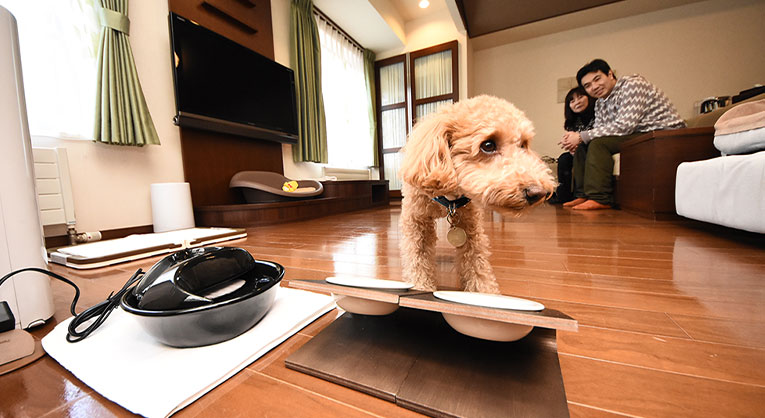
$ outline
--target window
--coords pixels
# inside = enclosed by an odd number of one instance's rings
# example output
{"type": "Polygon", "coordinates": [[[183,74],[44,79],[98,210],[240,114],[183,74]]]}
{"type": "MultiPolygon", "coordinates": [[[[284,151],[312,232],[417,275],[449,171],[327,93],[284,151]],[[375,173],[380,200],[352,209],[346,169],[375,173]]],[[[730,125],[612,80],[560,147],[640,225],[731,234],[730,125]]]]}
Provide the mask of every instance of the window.
{"type": "Polygon", "coordinates": [[[370,135],[369,114],[369,102],[364,71],[363,49],[346,35],[327,18],[320,14],[316,14],[321,48],[321,69],[322,87],[326,119],[329,166],[343,168],[367,168],[373,165],[373,139],[370,135]]]}
{"type": "Polygon", "coordinates": [[[441,105],[457,101],[459,97],[457,59],[457,40],[447,43],[382,60],[375,63],[378,104],[378,132],[380,152],[383,157],[381,171],[383,178],[389,180],[391,196],[400,196],[401,183],[398,173],[402,156],[399,152],[404,145],[411,126],[410,119],[416,120],[436,111],[441,105]]]}
{"type": "Polygon", "coordinates": [[[92,139],[95,113],[96,62],[100,27],[96,19],[93,0],[0,0],[0,4],[11,12],[16,19],[19,33],[20,50],[30,134],[34,137],[46,136],[59,138],[92,139]]]}

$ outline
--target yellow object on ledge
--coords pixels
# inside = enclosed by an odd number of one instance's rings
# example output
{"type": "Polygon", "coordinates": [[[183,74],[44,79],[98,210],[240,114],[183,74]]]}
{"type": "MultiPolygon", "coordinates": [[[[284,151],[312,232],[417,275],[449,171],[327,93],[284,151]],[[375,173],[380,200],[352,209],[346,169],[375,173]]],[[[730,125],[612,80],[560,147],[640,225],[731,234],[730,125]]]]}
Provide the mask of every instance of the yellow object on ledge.
{"type": "Polygon", "coordinates": [[[297,190],[298,188],[298,182],[293,180],[294,181],[289,181],[284,183],[282,187],[282,190],[286,192],[293,192],[297,190]]]}

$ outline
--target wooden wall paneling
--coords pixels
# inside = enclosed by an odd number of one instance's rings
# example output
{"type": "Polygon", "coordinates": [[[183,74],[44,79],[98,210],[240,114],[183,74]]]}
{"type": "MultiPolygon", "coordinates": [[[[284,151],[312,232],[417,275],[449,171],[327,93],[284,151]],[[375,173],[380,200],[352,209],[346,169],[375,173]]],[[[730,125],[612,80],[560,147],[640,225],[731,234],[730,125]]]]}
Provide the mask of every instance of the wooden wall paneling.
{"type": "Polygon", "coordinates": [[[229,182],[232,176],[239,171],[254,170],[283,173],[281,150],[281,143],[201,130],[181,128],[181,140],[185,178],[190,183],[193,205],[235,204],[244,202],[241,192],[229,189],[229,182]]]}
{"type": "Polygon", "coordinates": [[[239,0],[204,0],[203,5],[213,8],[230,19],[245,27],[247,31],[258,32],[259,21],[258,14],[259,10],[255,10],[255,4],[251,3],[245,3],[239,0]]]}
{"type": "Polygon", "coordinates": [[[169,0],[170,11],[192,20],[207,28],[257,52],[273,60],[274,56],[273,33],[271,19],[271,6],[269,0],[253,1],[254,6],[250,7],[237,0],[169,0]],[[231,17],[216,8],[217,6],[233,12],[237,10],[243,11],[236,19],[246,21],[247,25],[233,22],[231,17]],[[254,27],[256,32],[246,28],[249,26],[254,27]],[[216,7],[210,7],[214,3],[216,7]]]}
{"type": "Polygon", "coordinates": [[[655,172],[654,141],[646,141],[637,146],[623,147],[620,157],[620,166],[618,186],[618,202],[621,208],[644,212],[650,212],[653,204],[653,199],[651,191],[655,172]]]}
{"type": "MultiPolygon", "coordinates": [[[[190,183],[193,206],[243,203],[242,197],[227,187],[230,179],[237,171],[250,170],[271,171],[283,174],[281,143],[181,127],[180,132],[184,172],[186,181],[190,183]]],[[[269,58],[274,60],[273,33],[271,19],[271,6],[269,0],[244,2],[237,0],[168,0],[170,10],[269,58]]]]}
{"type": "Polygon", "coordinates": [[[713,145],[714,127],[703,127],[651,132],[626,141],[621,148],[618,202],[621,208],[651,218],[659,216],[675,216],[676,211],[674,199],[677,166],[683,162],[703,160],[716,157],[721,154],[713,145]]]}
{"type": "Polygon", "coordinates": [[[311,219],[339,213],[365,209],[388,204],[388,182],[383,180],[354,180],[350,181],[329,181],[323,182],[325,192],[320,197],[308,199],[277,202],[246,204],[195,205],[195,219],[198,226],[250,227],[311,219]]]}

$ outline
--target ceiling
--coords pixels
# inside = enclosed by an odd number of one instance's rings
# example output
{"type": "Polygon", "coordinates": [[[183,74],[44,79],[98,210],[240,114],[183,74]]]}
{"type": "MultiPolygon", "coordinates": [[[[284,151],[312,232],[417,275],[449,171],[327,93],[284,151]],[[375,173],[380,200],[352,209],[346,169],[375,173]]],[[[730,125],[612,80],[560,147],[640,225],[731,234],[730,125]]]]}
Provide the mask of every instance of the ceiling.
{"type": "Polygon", "coordinates": [[[551,18],[612,3],[616,3],[623,0],[546,0],[542,1],[534,0],[456,0],[459,11],[470,38],[551,18]]]}
{"type": "Polygon", "coordinates": [[[446,0],[430,0],[430,5],[424,9],[419,7],[420,0],[389,0],[393,5],[404,20],[407,21],[415,20],[446,8],[446,0]]]}
{"type": "Polygon", "coordinates": [[[407,28],[412,21],[447,15],[460,33],[466,27],[474,51],[546,35],[695,2],[703,0],[430,0],[430,6],[424,10],[418,7],[419,0],[313,0],[314,4],[363,46],[377,53],[395,51],[399,53],[404,52],[407,39],[407,28]]]}

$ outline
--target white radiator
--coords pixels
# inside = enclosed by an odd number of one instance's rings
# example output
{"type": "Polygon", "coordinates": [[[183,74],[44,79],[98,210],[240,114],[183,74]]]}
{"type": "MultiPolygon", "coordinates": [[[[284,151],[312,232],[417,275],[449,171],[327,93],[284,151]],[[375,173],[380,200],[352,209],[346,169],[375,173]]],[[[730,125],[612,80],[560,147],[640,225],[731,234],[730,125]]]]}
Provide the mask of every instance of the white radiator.
{"type": "Polygon", "coordinates": [[[38,205],[40,212],[40,217],[45,237],[52,236],[65,235],[67,231],[67,225],[75,225],[75,214],[66,148],[33,148],[33,155],[38,205]]]}
{"type": "Polygon", "coordinates": [[[368,180],[371,178],[370,169],[353,169],[339,168],[323,167],[323,175],[326,177],[335,177],[339,180],[368,180]]]}

